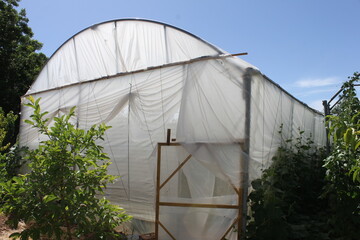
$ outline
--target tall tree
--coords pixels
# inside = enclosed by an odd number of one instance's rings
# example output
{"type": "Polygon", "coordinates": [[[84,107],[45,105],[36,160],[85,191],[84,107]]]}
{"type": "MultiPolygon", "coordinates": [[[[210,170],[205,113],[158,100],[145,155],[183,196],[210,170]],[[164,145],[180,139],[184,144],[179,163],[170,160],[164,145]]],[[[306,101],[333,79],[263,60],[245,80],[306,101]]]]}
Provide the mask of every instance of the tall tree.
{"type": "Polygon", "coordinates": [[[25,94],[27,90],[45,62],[47,58],[44,54],[37,52],[41,49],[42,44],[36,40],[33,39],[33,33],[31,29],[28,25],[28,20],[24,8],[19,11],[17,9],[21,0],[0,0],[0,84],[0,105],[5,113],[12,111],[16,114],[20,112],[20,97],[25,94]]]}

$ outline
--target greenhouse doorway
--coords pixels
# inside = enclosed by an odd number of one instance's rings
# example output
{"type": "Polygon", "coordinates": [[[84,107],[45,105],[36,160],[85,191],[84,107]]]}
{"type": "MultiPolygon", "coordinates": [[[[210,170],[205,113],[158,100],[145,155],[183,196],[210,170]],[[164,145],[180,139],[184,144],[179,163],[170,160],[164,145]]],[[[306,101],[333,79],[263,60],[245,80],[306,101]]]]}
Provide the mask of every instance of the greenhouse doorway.
{"type": "MultiPolygon", "coordinates": [[[[244,199],[244,176],[239,176],[240,182],[238,187],[218,177],[206,168],[201,165],[198,160],[179,143],[174,142],[170,142],[169,132],[167,142],[163,143],[158,143],[157,156],[156,191],[156,200],[155,233],[156,239],[166,240],[185,239],[224,239],[232,235],[232,239],[240,239],[244,230],[244,221],[246,218],[246,196],[244,199]],[[205,179],[212,179],[211,183],[202,180],[205,175],[205,179]]],[[[243,142],[238,142],[236,147],[243,149],[243,142]]],[[[244,163],[244,159],[238,159],[240,168],[244,163]]]]}

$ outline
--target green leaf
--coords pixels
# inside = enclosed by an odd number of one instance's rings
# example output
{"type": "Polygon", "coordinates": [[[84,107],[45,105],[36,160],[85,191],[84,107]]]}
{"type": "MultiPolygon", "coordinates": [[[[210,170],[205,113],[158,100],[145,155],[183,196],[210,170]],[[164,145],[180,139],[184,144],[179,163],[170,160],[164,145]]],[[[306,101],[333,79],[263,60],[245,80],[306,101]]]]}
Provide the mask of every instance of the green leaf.
{"type": "Polygon", "coordinates": [[[39,98],[35,101],[35,105],[39,105],[39,103],[41,99],[41,97],[39,98]]]}
{"type": "Polygon", "coordinates": [[[354,182],[359,181],[360,183],[360,177],[359,172],[360,174],[360,169],[357,169],[353,171],[353,180],[354,182]]]}
{"type": "Polygon", "coordinates": [[[350,145],[352,140],[353,140],[353,132],[351,128],[347,129],[344,135],[344,140],[347,145],[350,145]]]}
{"type": "Polygon", "coordinates": [[[43,201],[46,203],[52,202],[53,201],[58,200],[60,199],[56,196],[51,194],[50,195],[46,195],[43,197],[43,201]]]}
{"type": "Polygon", "coordinates": [[[73,115],[75,111],[76,107],[77,106],[75,106],[71,108],[70,111],[69,115],[73,115]]]}
{"type": "Polygon", "coordinates": [[[34,122],[30,120],[26,119],[25,118],[24,122],[31,125],[34,125],[34,122]]]}
{"type": "Polygon", "coordinates": [[[28,104],[24,104],[24,106],[30,107],[35,109],[35,106],[31,103],[26,103],[28,104]]]}
{"type": "Polygon", "coordinates": [[[17,232],[13,233],[9,236],[9,238],[16,239],[21,237],[21,234],[17,232]]]}
{"type": "Polygon", "coordinates": [[[12,180],[18,184],[20,185],[24,183],[23,179],[20,177],[16,177],[18,176],[12,178],[12,180]]]}
{"type": "Polygon", "coordinates": [[[40,116],[41,118],[49,113],[46,111],[40,114],[40,116]]]}
{"type": "Polygon", "coordinates": [[[355,146],[355,150],[357,150],[358,149],[360,145],[360,141],[359,140],[355,146]]]}
{"type": "Polygon", "coordinates": [[[34,97],[31,95],[26,98],[32,103],[36,102],[35,101],[34,97]]]}

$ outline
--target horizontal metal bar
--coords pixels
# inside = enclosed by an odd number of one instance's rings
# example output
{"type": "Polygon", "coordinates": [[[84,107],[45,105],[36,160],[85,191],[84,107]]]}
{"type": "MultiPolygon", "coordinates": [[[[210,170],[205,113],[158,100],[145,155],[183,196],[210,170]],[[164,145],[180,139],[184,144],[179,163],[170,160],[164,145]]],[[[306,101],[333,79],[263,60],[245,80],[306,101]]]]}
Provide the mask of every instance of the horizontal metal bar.
{"type": "Polygon", "coordinates": [[[185,203],[167,202],[159,202],[159,205],[162,206],[179,207],[188,207],[205,208],[217,208],[234,209],[238,209],[241,207],[237,205],[215,204],[208,204],[190,203],[185,203]]]}
{"type": "Polygon", "coordinates": [[[152,66],[142,69],[135,70],[128,72],[122,72],[111,75],[104,76],[99,78],[89,80],[81,81],[58,87],[56,87],[49,89],[43,90],[29,94],[26,94],[21,97],[26,97],[30,95],[35,95],[41,93],[53,91],[74,86],[93,82],[98,81],[104,80],[117,77],[123,76],[140,73],[147,71],[155,70],[165,68],[181,65],[190,64],[197,62],[204,61],[220,59],[224,58],[233,57],[233,55],[229,54],[218,54],[220,55],[215,55],[203,56],[188,60],[170,63],[157,66],[152,66]]]}
{"type": "MultiPolygon", "coordinates": [[[[231,142],[200,142],[186,143],[189,144],[214,144],[218,145],[235,144],[244,144],[246,139],[236,139],[235,141],[231,142]]],[[[170,142],[169,144],[165,142],[158,142],[159,146],[180,146],[182,142],[170,142]]]]}

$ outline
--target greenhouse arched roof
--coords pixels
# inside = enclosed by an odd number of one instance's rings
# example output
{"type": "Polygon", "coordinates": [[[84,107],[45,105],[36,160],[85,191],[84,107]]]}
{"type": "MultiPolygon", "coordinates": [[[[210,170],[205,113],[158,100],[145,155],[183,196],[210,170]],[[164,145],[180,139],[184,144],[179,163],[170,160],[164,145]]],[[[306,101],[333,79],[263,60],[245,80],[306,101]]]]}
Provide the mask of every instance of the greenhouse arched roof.
{"type": "Polygon", "coordinates": [[[81,31],[73,36],[60,46],[50,58],[29,90],[26,95],[88,81],[91,81],[114,76],[118,74],[124,74],[144,70],[155,67],[170,65],[175,63],[179,63],[206,56],[217,56],[227,53],[194,35],[188,32],[170,25],[154,21],[139,19],[119,19],[96,24],[81,31]]]}

